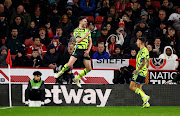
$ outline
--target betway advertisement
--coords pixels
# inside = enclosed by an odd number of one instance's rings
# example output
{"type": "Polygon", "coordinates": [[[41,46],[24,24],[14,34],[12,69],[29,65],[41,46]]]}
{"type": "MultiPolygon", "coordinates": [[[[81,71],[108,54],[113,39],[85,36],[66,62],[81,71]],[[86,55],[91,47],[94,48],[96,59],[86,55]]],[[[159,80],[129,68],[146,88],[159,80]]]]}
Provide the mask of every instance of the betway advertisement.
{"type": "MultiPolygon", "coordinates": [[[[75,86],[71,86],[72,88],[68,87],[70,86],[60,85],[55,85],[51,86],[46,86],[45,92],[46,92],[45,98],[46,96],[46,98],[44,102],[46,103],[44,104],[64,105],[62,104],[82,104],[87,105],[91,104],[94,105],[98,107],[104,107],[106,104],[111,93],[112,89],[89,88],[85,88],[77,89],[77,87],[73,88],[75,86]]],[[[27,85],[22,85],[22,102],[25,103],[25,90],[27,87],[27,85]]]]}
{"type": "MultiPolygon", "coordinates": [[[[55,80],[54,75],[55,74],[53,70],[54,69],[47,69],[25,68],[12,68],[10,71],[11,78],[11,82],[14,83],[26,83],[31,79],[33,79],[33,72],[36,71],[40,71],[42,74],[41,79],[44,80],[45,83],[50,84],[54,83],[56,82],[56,78],[55,80]]],[[[114,77],[114,70],[92,70],[92,71],[83,77],[81,78],[80,83],[83,84],[113,84],[112,81],[114,77]]],[[[3,84],[9,83],[9,72],[8,68],[0,68],[0,83],[3,84]]],[[[78,69],[73,69],[73,72],[76,77],[82,70],[78,69]]]]}
{"type": "MultiPolygon", "coordinates": [[[[142,101],[139,95],[135,94],[134,92],[129,89],[129,85],[125,84],[105,85],[92,85],[88,84],[84,85],[83,83],[83,88],[79,88],[75,85],[65,85],[49,84],[45,84],[45,106],[94,106],[98,107],[111,106],[142,106],[142,101]]],[[[150,85],[145,85],[144,84],[143,89],[147,94],[151,96],[150,104],[153,106],[180,106],[179,93],[180,89],[180,85],[154,85],[148,84],[150,85]],[[162,98],[163,95],[163,100],[162,98]]],[[[24,106],[24,97],[25,89],[27,88],[27,84],[12,84],[12,105],[15,106],[24,106]]],[[[9,104],[8,84],[0,84],[0,94],[1,98],[0,102],[0,106],[8,106],[9,104]]]]}

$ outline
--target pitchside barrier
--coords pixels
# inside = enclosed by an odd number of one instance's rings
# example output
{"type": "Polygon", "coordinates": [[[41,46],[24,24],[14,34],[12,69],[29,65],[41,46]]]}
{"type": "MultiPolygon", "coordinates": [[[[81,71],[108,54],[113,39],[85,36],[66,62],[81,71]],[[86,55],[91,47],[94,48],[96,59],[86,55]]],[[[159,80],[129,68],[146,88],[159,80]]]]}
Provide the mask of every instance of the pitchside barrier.
{"type": "MultiPolygon", "coordinates": [[[[99,60],[92,60],[93,68],[93,70],[85,76],[81,78],[80,83],[83,84],[113,84],[114,72],[114,70],[118,70],[122,67],[132,65],[132,66],[136,66],[136,64],[135,59],[103,59],[99,60]]],[[[149,73],[146,78],[146,84],[163,84],[168,81],[173,79],[173,77],[177,72],[177,70],[175,70],[175,63],[179,62],[178,61],[174,60],[171,60],[154,58],[150,60],[149,73]]],[[[11,81],[12,83],[23,84],[27,84],[30,79],[33,79],[33,72],[39,70],[42,74],[42,75],[41,79],[45,81],[45,84],[53,84],[57,81],[56,80],[53,76],[54,76],[54,72],[53,69],[47,68],[22,68],[13,67],[10,71],[11,77],[11,81]]],[[[5,84],[9,83],[9,79],[8,75],[9,71],[7,68],[0,68],[0,84],[5,84]]],[[[73,71],[74,75],[78,75],[80,73],[82,69],[73,69],[73,71]]]]}
{"type": "MultiPolygon", "coordinates": [[[[79,88],[75,85],[63,85],[49,84],[45,84],[45,90],[46,94],[45,105],[48,106],[95,106],[99,107],[110,106],[140,106],[142,105],[142,101],[139,95],[136,94],[129,89],[129,85],[122,84],[110,85],[86,85],[82,84],[82,88],[79,88]]],[[[179,100],[180,92],[180,85],[146,85],[142,88],[147,94],[151,96],[150,102],[152,106],[180,106],[180,98],[179,100]]],[[[24,106],[24,94],[26,87],[27,89],[27,84],[13,84],[12,87],[12,105],[15,106],[24,106]]],[[[8,98],[9,94],[8,93],[8,85],[6,84],[1,84],[0,87],[0,106],[7,106],[9,105],[8,98]]]]}

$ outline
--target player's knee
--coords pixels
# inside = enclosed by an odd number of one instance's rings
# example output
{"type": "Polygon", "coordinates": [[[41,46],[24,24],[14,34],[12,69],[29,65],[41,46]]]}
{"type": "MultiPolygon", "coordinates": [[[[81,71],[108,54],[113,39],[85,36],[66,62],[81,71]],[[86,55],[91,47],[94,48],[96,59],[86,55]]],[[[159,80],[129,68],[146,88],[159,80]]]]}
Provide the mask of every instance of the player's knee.
{"type": "Polygon", "coordinates": [[[131,89],[133,88],[131,84],[129,85],[129,89],[133,90],[131,89]]]}
{"type": "Polygon", "coordinates": [[[129,89],[133,91],[134,91],[134,86],[130,84],[129,89]]]}

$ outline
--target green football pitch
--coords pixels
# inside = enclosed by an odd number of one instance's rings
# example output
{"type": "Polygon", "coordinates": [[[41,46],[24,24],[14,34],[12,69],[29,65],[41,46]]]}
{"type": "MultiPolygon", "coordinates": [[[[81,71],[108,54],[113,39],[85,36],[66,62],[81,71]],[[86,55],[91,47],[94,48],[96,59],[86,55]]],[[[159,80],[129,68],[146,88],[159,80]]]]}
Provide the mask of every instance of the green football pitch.
{"type": "MultiPolygon", "coordinates": [[[[149,108],[141,108],[140,106],[136,107],[136,106],[112,107],[78,107],[80,106],[74,107],[62,107],[64,106],[57,107],[53,107],[54,106],[50,107],[27,107],[14,107],[6,109],[0,109],[0,116],[180,116],[180,106],[152,106],[149,108]]],[[[2,107],[0,107],[0,108],[4,108],[2,107]]]]}

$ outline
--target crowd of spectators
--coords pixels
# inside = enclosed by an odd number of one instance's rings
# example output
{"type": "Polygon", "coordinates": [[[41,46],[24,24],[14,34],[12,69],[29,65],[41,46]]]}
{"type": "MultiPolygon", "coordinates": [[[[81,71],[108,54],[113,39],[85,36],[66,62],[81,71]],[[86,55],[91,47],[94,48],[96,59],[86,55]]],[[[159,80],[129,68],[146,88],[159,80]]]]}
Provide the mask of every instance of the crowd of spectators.
{"type": "MultiPolygon", "coordinates": [[[[180,55],[180,5],[180,1],[176,0],[159,0],[160,6],[158,7],[153,5],[151,0],[1,0],[0,5],[0,67],[6,67],[7,49],[10,49],[11,55],[16,57],[12,57],[13,61],[13,66],[18,67],[48,67],[53,68],[65,64],[66,60],[72,53],[76,40],[73,36],[73,31],[78,25],[78,18],[82,16],[93,16],[92,20],[88,19],[88,23],[87,27],[91,32],[93,45],[89,56],[93,59],[103,59],[101,58],[110,59],[119,58],[134,59],[139,49],[136,44],[137,38],[142,36],[147,39],[146,46],[150,53],[150,58],[168,58],[177,59],[180,55]],[[95,19],[99,17],[103,18],[102,22],[98,23],[95,19]],[[169,49],[170,54],[166,53],[169,49]]],[[[80,68],[84,65],[78,61],[75,65],[76,68],[80,68]]]]}

